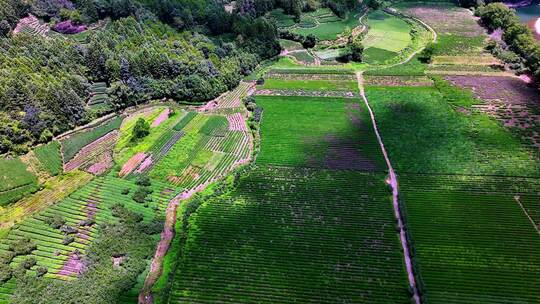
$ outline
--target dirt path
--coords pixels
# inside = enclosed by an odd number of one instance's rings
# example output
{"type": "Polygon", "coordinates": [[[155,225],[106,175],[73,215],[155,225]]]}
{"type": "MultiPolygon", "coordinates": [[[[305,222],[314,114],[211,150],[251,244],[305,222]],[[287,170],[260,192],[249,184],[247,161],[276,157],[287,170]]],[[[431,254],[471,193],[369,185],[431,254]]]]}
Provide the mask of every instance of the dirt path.
{"type": "Polygon", "coordinates": [[[520,196],[519,195],[516,195],[515,197],[514,195],[514,199],[518,204],[529,220],[537,232],[540,234],[540,228],[535,222],[528,212],[524,207],[520,200],[520,196]]]}
{"type": "Polygon", "coordinates": [[[399,204],[398,180],[389,158],[383,142],[378,129],[374,114],[365,95],[364,89],[362,72],[357,72],[356,75],[360,94],[365,103],[370,115],[374,130],[385,160],[388,167],[389,175],[387,182],[392,188],[393,205],[395,216],[398,222],[398,226],[400,231],[400,239],[404,255],[405,264],[407,272],[410,287],[413,292],[413,297],[416,304],[420,304],[421,302],[417,287],[412,265],[407,237],[405,232],[405,228],[399,204]]]}
{"type": "Polygon", "coordinates": [[[138,298],[138,304],[153,304],[152,288],[161,275],[162,273],[162,266],[164,257],[166,254],[175,235],[176,212],[181,200],[185,200],[191,196],[193,192],[183,193],[172,200],[171,201],[166,211],[166,218],[164,226],[164,229],[161,234],[161,238],[159,242],[147,276],[138,298]]]}

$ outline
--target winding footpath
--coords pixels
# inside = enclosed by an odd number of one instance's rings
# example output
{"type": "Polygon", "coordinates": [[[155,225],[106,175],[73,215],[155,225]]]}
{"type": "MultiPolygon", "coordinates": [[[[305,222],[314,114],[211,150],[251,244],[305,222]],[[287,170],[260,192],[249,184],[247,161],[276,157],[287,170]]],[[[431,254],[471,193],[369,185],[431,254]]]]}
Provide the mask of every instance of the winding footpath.
{"type": "Polygon", "coordinates": [[[419,295],[413,269],[407,237],[402,215],[399,204],[398,180],[379,132],[374,114],[365,95],[364,89],[362,72],[357,72],[356,75],[360,94],[369,112],[374,130],[388,168],[389,176],[386,182],[392,187],[393,205],[395,216],[398,222],[398,226],[400,231],[400,239],[403,251],[406,268],[410,287],[413,293],[413,297],[416,304],[421,304],[420,296],[419,295]]]}

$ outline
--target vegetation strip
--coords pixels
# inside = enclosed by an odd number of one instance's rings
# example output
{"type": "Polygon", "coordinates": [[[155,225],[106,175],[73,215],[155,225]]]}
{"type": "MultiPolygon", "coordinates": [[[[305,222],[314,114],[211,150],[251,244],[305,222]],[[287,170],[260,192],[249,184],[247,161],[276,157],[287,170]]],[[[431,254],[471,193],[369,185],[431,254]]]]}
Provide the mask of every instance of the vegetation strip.
{"type": "Polygon", "coordinates": [[[357,72],[357,76],[358,86],[361,96],[365,103],[370,115],[374,130],[389,171],[389,179],[387,181],[392,188],[393,204],[395,215],[398,222],[398,226],[400,230],[400,238],[404,255],[405,262],[409,283],[413,293],[413,297],[416,304],[420,304],[421,302],[417,287],[415,275],[413,269],[407,236],[399,204],[398,181],[381,137],[379,133],[374,114],[365,95],[363,84],[363,77],[361,72],[357,72]]]}

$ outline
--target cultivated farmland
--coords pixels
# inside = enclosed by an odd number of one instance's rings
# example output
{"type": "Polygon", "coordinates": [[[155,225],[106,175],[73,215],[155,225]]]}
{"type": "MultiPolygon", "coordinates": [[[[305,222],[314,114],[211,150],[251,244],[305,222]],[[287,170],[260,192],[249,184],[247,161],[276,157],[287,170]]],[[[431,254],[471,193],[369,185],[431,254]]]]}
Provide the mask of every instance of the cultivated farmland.
{"type": "Polygon", "coordinates": [[[135,0],[127,6],[80,1],[61,3],[57,10],[34,3],[18,8],[9,0],[0,11],[0,152],[0,248],[0,304],[43,304],[284,303],[485,304],[540,303],[540,107],[535,77],[540,45],[501,3],[464,9],[447,2],[327,1],[241,1],[179,0],[169,3],[135,0]],[[49,27],[58,30],[73,22],[78,24],[63,30],[90,29],[77,34],[48,33],[49,27]],[[13,32],[20,11],[26,15],[13,32]]]}
{"type": "Polygon", "coordinates": [[[408,294],[402,260],[395,230],[389,193],[383,182],[383,175],[349,171],[330,171],[313,169],[262,166],[254,169],[239,181],[239,185],[232,193],[207,201],[190,221],[190,226],[198,228],[190,230],[175,277],[170,297],[170,303],[187,302],[213,303],[217,301],[228,303],[250,303],[255,301],[266,303],[285,303],[304,302],[333,303],[337,301],[371,303],[394,303],[407,302],[408,294]]]}

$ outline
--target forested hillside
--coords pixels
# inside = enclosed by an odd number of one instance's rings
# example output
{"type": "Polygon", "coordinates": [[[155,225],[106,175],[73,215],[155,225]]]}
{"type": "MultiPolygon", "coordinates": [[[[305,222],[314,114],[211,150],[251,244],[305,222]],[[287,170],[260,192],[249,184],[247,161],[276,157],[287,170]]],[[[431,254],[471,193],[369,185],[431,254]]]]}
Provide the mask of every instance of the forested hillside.
{"type": "Polygon", "coordinates": [[[242,77],[249,74],[261,60],[276,55],[279,51],[276,28],[265,19],[246,16],[239,17],[224,12],[223,6],[213,1],[176,1],[168,3],[145,1],[74,1],[39,0],[27,2],[7,0],[0,4],[1,53],[0,62],[2,69],[0,73],[0,153],[25,153],[32,144],[49,141],[52,137],[89,121],[103,114],[102,110],[96,111],[84,106],[90,96],[90,85],[95,82],[105,82],[112,107],[104,111],[117,110],[153,99],[169,98],[185,102],[204,102],[237,85],[242,77]],[[17,33],[13,30],[18,20],[30,13],[51,23],[51,29],[56,24],[68,21],[77,24],[90,24],[104,18],[112,18],[104,29],[85,32],[83,39],[72,39],[67,35],[56,35],[42,36],[22,31],[17,33]],[[217,14],[228,27],[220,27],[220,36],[216,36],[206,24],[208,14],[217,14]]]}

